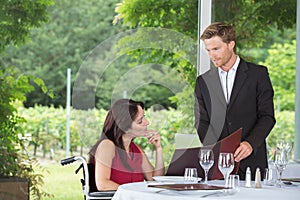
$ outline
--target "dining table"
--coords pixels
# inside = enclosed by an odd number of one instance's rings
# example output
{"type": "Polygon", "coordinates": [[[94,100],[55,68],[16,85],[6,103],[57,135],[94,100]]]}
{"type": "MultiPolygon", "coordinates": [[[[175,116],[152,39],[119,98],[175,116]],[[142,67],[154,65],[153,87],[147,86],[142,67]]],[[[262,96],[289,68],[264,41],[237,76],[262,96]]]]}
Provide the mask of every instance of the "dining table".
{"type": "MultiPolygon", "coordinates": [[[[285,200],[300,199],[300,183],[298,182],[287,181],[280,187],[276,186],[272,186],[266,185],[262,183],[260,188],[255,188],[256,183],[252,180],[250,187],[245,187],[245,181],[240,181],[240,185],[238,191],[231,191],[230,189],[204,190],[181,190],[167,189],[160,186],[175,184],[179,184],[178,182],[174,182],[168,181],[169,182],[151,181],[145,181],[141,182],[131,183],[120,185],[112,199],[115,200],[155,200],[159,199],[166,200],[183,200],[187,199],[191,200],[196,199],[203,198],[219,200],[223,199],[252,200],[276,200],[283,199],[285,200]]],[[[223,180],[210,180],[206,185],[217,187],[224,187],[225,181],[223,180]]],[[[204,184],[200,182],[196,184],[204,184]]]]}

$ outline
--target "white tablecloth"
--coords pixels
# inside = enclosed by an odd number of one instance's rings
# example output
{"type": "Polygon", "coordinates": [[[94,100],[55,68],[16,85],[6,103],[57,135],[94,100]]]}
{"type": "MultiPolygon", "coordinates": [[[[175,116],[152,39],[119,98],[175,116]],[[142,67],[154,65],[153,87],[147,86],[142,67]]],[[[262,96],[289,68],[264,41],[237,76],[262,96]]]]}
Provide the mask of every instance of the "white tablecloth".
{"type": "MultiPolygon", "coordinates": [[[[199,199],[203,195],[205,191],[195,191],[187,193],[178,192],[178,191],[160,189],[158,188],[148,187],[147,184],[151,184],[151,182],[141,182],[137,183],[133,183],[121,185],[116,192],[112,200],[155,200],[159,199],[166,200],[181,200],[188,199],[190,200],[195,199],[199,199]]],[[[276,199],[277,200],[281,199],[286,200],[300,199],[300,184],[296,183],[291,186],[284,186],[283,188],[279,188],[274,186],[268,186],[262,185],[262,188],[248,188],[244,187],[244,181],[241,181],[240,191],[236,193],[231,195],[227,195],[219,194],[216,196],[209,196],[205,198],[210,199],[217,199],[215,200],[228,199],[257,200],[261,199],[265,200],[268,199],[272,200],[276,199]]],[[[209,181],[209,184],[214,185],[223,185],[225,181],[209,181]]]]}

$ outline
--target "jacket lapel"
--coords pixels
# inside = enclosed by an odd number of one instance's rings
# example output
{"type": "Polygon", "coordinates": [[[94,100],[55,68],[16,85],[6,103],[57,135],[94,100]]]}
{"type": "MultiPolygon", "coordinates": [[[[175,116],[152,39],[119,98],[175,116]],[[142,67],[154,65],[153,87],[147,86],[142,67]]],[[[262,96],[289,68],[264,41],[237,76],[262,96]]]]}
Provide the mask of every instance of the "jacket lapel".
{"type": "Polygon", "coordinates": [[[246,72],[248,69],[248,67],[245,61],[241,59],[237,71],[235,79],[234,84],[231,95],[229,104],[228,105],[229,110],[230,108],[233,104],[238,95],[238,94],[244,83],[247,78],[247,74],[246,72]]]}

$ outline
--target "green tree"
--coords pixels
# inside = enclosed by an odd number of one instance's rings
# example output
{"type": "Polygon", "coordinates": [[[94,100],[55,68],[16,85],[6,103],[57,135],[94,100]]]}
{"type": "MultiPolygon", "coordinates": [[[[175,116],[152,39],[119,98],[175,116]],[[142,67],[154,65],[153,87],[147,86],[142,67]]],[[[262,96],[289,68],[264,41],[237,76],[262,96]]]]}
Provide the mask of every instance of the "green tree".
{"type": "MultiPolygon", "coordinates": [[[[127,55],[111,58],[110,63],[102,64],[101,60],[106,59],[111,55],[110,48],[114,43],[109,44],[104,50],[99,52],[95,57],[95,63],[86,71],[80,71],[86,60],[95,50],[100,45],[107,41],[115,39],[116,34],[122,33],[129,28],[120,24],[112,25],[115,14],[115,8],[116,4],[120,0],[92,0],[88,1],[80,0],[75,1],[67,0],[57,0],[55,4],[49,9],[50,18],[49,23],[31,31],[32,35],[32,41],[24,46],[19,48],[14,47],[8,48],[4,62],[15,66],[23,72],[43,79],[50,90],[54,91],[55,97],[50,98],[43,94],[38,88],[29,94],[25,106],[34,106],[34,104],[49,105],[53,104],[56,107],[65,106],[66,92],[66,74],[67,68],[72,68],[72,83],[77,80],[79,72],[86,73],[87,79],[81,81],[82,88],[80,92],[83,98],[79,97],[82,105],[72,105],[78,108],[90,108],[94,106],[89,104],[88,100],[91,99],[95,100],[95,104],[99,108],[103,108],[107,109],[110,107],[112,91],[115,89],[114,84],[125,74],[132,69],[132,58],[127,55]],[[101,76],[97,70],[97,65],[107,67],[101,76]]],[[[135,93],[133,98],[141,100],[146,100],[149,106],[160,102],[158,100],[164,99],[163,106],[167,107],[176,105],[169,102],[168,97],[173,95],[164,88],[154,84],[151,86],[142,88],[152,94],[146,96],[140,92],[135,93]]],[[[123,91],[119,94],[122,98],[123,91]]]]}
{"type": "Polygon", "coordinates": [[[43,183],[41,175],[35,173],[32,166],[37,166],[36,161],[27,155],[23,140],[24,134],[23,129],[19,126],[26,121],[26,120],[18,115],[16,110],[12,103],[16,100],[24,101],[26,98],[25,94],[35,89],[31,84],[32,81],[44,88],[45,88],[43,80],[23,75],[17,75],[16,71],[11,68],[7,68],[5,69],[0,69],[0,92],[1,96],[0,103],[0,138],[1,142],[0,149],[1,156],[0,159],[0,177],[16,176],[29,179],[30,183],[30,191],[35,199],[40,199],[41,196],[47,196],[48,194],[41,191],[39,188],[43,183]]]}
{"type": "MultiPolygon", "coordinates": [[[[261,47],[263,43],[267,40],[266,34],[272,31],[272,28],[277,28],[281,30],[294,27],[296,20],[296,1],[292,0],[272,0],[268,1],[258,0],[246,0],[242,1],[236,0],[230,0],[226,1],[216,0],[213,3],[213,21],[224,21],[232,24],[236,27],[237,35],[237,42],[236,47],[237,53],[249,60],[248,50],[255,47],[261,47]]],[[[147,27],[153,27],[166,28],[178,31],[190,37],[196,41],[197,37],[197,18],[198,0],[163,0],[159,1],[153,0],[149,0],[146,2],[142,0],[126,0],[118,4],[116,8],[118,14],[115,19],[115,24],[119,21],[130,28],[147,27]]],[[[193,114],[193,105],[192,90],[196,76],[196,67],[193,63],[187,62],[183,62],[184,59],[178,59],[178,54],[167,52],[161,49],[138,49],[135,51],[130,52],[134,58],[148,62],[154,62],[161,59],[162,60],[172,62],[171,67],[174,67],[181,72],[192,86],[188,88],[182,93],[178,93],[173,99],[178,105],[185,104],[183,110],[186,114],[181,123],[188,122],[187,127],[193,128],[192,118],[193,114]],[[149,57],[145,55],[154,55],[149,57]]],[[[145,36],[135,39],[142,41],[146,40],[145,36]]]]}
{"type": "MultiPolygon", "coordinates": [[[[229,1],[215,0],[213,7],[213,14],[214,18],[213,21],[224,21],[228,22],[232,24],[236,27],[237,37],[237,52],[242,54],[242,50],[249,50],[256,47],[261,47],[264,42],[271,41],[267,35],[271,32],[276,29],[283,30],[287,28],[293,28],[296,23],[296,0],[271,0],[267,1],[261,0],[227,0],[229,1]]],[[[246,51],[243,56],[249,57],[246,51]]]]}
{"type": "Polygon", "coordinates": [[[266,38],[269,38],[261,45],[263,46],[249,49],[242,49],[241,51],[243,55],[246,55],[252,58],[257,62],[262,62],[266,60],[268,56],[268,51],[274,43],[281,44],[290,43],[290,41],[295,40],[296,40],[296,27],[294,26],[291,28],[287,28],[283,30],[279,30],[277,27],[271,28],[271,32],[266,33],[266,38]]]}
{"type": "Polygon", "coordinates": [[[274,93],[275,98],[280,100],[276,106],[279,106],[280,102],[280,108],[276,109],[284,110],[288,110],[293,111],[295,107],[295,89],[296,67],[296,39],[288,43],[282,44],[275,43],[268,51],[268,56],[266,60],[260,64],[268,66],[269,70],[270,77],[274,88],[275,94],[274,93]]]}
{"type": "MultiPolygon", "coordinates": [[[[18,75],[18,71],[14,68],[0,63],[0,138],[1,142],[0,149],[1,156],[0,161],[0,176],[17,176],[30,179],[30,190],[36,199],[40,199],[42,195],[48,195],[38,188],[38,186],[43,184],[41,175],[35,173],[32,166],[35,165],[35,161],[27,156],[23,143],[22,136],[22,129],[20,129],[20,124],[26,121],[23,118],[19,116],[16,109],[12,104],[15,100],[26,101],[26,94],[35,88],[30,83],[34,83],[38,86],[40,86],[42,91],[46,92],[47,90],[42,80],[30,76],[18,75]]],[[[18,45],[23,44],[30,34],[30,30],[34,27],[38,27],[47,20],[47,14],[46,10],[48,6],[52,4],[52,0],[23,1],[19,0],[13,1],[7,1],[1,0],[0,17],[0,35],[1,39],[0,44],[0,52],[4,55],[5,50],[9,44],[18,45]]]]}
{"type": "Polygon", "coordinates": [[[2,52],[7,46],[11,44],[16,45],[23,44],[26,40],[29,35],[32,28],[41,26],[44,22],[48,20],[48,15],[46,11],[47,7],[54,2],[51,0],[39,0],[35,2],[31,1],[14,0],[14,1],[5,0],[1,0],[0,3],[1,6],[0,11],[0,39],[1,37],[0,46],[0,52],[2,52]]]}
{"type": "MultiPolygon", "coordinates": [[[[258,0],[254,1],[250,0],[238,1],[240,0],[231,0],[225,1],[219,0],[215,0],[212,5],[213,9],[213,21],[224,21],[232,24],[236,27],[237,35],[237,52],[247,55],[242,49],[249,49],[255,47],[260,47],[266,40],[266,35],[273,30],[274,27],[283,30],[288,27],[293,28],[296,22],[296,1],[292,0],[272,0],[268,1],[258,0]]],[[[197,39],[198,0],[162,0],[160,1],[150,0],[146,2],[142,0],[128,0],[122,2],[117,5],[116,10],[118,14],[115,18],[115,24],[121,19],[123,24],[131,28],[146,27],[162,27],[178,31],[190,37],[195,40],[197,39]]],[[[139,49],[131,54],[139,55],[134,57],[138,59],[145,59],[142,55],[150,53],[146,50],[139,49]]],[[[194,82],[195,72],[192,68],[184,68],[183,73],[186,74],[191,73],[194,75],[186,76],[191,79],[190,83],[194,82]]],[[[152,61],[158,59],[157,56],[159,56],[166,60],[166,53],[160,50],[160,54],[151,52],[152,56],[152,61]]],[[[178,62],[174,58],[174,54],[167,54],[167,56],[173,56],[174,63],[178,62]]],[[[142,36],[139,40],[146,40],[142,36]]],[[[150,58],[146,59],[149,63],[150,58]]],[[[188,65],[192,63],[185,63],[188,65]]]]}
{"type": "Polygon", "coordinates": [[[52,103],[56,107],[65,106],[66,92],[66,84],[67,68],[71,68],[72,72],[72,81],[76,79],[76,74],[84,60],[96,46],[109,37],[123,30],[120,26],[113,26],[112,22],[114,14],[114,7],[117,0],[78,0],[74,1],[70,0],[55,0],[55,4],[49,8],[49,22],[36,29],[31,30],[32,37],[32,41],[20,48],[12,47],[8,49],[5,62],[16,66],[21,72],[42,78],[49,89],[54,91],[54,98],[50,98],[41,91],[36,90],[29,94],[26,102],[26,106],[34,106],[34,104],[51,105],[52,103]]]}

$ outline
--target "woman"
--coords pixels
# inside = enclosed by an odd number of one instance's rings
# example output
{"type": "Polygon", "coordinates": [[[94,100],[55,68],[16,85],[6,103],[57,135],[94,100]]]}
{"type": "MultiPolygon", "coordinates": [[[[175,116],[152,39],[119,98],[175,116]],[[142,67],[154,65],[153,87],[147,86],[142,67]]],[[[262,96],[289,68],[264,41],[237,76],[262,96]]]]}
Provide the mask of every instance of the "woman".
{"type": "Polygon", "coordinates": [[[164,175],[164,163],[161,142],[159,133],[151,130],[146,130],[149,123],[145,117],[143,108],[144,106],[142,102],[138,102],[128,99],[120,99],[113,104],[107,115],[105,120],[101,137],[90,151],[90,158],[95,164],[95,177],[97,189],[100,191],[107,190],[116,190],[118,186],[125,183],[136,182],[147,180],[153,180],[152,176],[157,176],[164,175]],[[148,137],[148,143],[153,144],[156,150],[156,163],[154,168],[147,157],[140,147],[132,141],[137,137],[148,137]]]}

